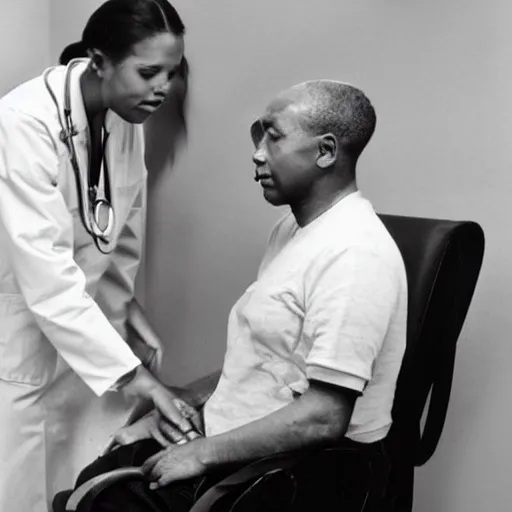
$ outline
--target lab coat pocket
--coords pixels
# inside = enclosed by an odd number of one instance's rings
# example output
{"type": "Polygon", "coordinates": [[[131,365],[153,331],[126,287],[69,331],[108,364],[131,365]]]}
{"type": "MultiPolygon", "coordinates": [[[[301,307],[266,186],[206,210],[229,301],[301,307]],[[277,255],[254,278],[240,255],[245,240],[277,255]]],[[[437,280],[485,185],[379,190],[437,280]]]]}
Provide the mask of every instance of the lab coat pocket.
{"type": "Polygon", "coordinates": [[[54,372],[57,356],[56,351],[48,340],[43,335],[32,314],[28,309],[22,296],[15,294],[0,294],[0,346],[0,380],[37,386],[49,381],[54,372]]]}

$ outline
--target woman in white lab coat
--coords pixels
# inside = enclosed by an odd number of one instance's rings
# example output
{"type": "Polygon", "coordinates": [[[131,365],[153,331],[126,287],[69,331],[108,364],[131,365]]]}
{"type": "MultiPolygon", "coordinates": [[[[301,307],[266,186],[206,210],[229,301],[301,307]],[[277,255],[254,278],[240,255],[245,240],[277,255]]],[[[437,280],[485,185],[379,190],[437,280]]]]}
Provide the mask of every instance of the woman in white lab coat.
{"type": "Polygon", "coordinates": [[[52,496],[61,489],[71,487],[79,470],[97,455],[110,434],[123,423],[136,398],[150,399],[183,433],[191,426],[172,403],[172,394],[144,368],[127,343],[127,312],[134,293],[134,282],[142,250],[146,180],[142,124],[163,102],[184,59],[183,24],[175,9],[165,0],[108,0],[90,17],[80,42],[89,57],[47,70],[45,74],[17,87],[0,100],[0,511],[46,512],[52,496]]]}

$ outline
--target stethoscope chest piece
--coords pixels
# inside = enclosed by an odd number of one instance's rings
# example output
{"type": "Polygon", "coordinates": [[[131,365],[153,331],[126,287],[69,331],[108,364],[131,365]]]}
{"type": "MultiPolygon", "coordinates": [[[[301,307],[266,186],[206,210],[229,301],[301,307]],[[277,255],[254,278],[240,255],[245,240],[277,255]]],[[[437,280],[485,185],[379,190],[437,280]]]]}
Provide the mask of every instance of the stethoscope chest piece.
{"type": "Polygon", "coordinates": [[[91,229],[96,237],[102,241],[105,245],[109,243],[113,234],[115,225],[115,215],[114,210],[110,202],[103,198],[98,198],[93,203],[91,209],[91,229]]]}

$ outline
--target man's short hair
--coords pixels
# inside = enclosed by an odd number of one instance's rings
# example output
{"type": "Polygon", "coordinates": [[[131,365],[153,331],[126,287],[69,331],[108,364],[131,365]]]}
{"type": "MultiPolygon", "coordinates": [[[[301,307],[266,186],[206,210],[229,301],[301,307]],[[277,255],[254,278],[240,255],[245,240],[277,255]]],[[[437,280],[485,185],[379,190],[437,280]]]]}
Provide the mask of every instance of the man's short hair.
{"type": "Polygon", "coordinates": [[[321,135],[332,132],[345,153],[356,161],[374,133],[376,122],[376,113],[370,101],[362,91],[355,87],[348,84],[332,80],[313,80],[298,85],[304,87],[311,99],[311,108],[307,111],[303,126],[314,135],[321,135]]]}

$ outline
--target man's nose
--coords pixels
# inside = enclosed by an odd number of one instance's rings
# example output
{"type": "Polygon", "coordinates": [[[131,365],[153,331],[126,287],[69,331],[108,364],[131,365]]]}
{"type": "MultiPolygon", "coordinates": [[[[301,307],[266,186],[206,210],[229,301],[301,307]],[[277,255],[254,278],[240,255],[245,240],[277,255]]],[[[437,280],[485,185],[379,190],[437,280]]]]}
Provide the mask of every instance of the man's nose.
{"type": "Polygon", "coordinates": [[[264,165],[266,161],[265,159],[265,155],[263,150],[260,145],[259,147],[257,147],[253,153],[252,159],[255,165],[259,166],[264,165]]]}

